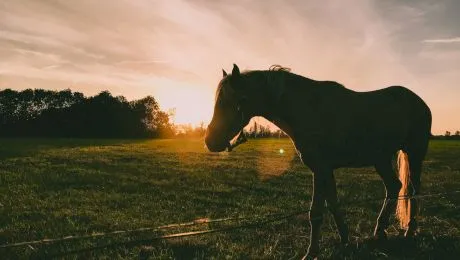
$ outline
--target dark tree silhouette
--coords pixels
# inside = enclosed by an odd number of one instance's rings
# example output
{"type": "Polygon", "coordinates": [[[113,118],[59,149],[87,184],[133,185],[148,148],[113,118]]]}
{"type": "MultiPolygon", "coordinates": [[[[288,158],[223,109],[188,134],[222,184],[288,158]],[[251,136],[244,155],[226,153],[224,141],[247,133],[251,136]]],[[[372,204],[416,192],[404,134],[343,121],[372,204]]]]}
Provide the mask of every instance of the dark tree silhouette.
{"type": "Polygon", "coordinates": [[[104,91],[95,96],[87,98],[81,93],[69,90],[57,91],[38,89],[34,90],[30,89],[18,92],[10,89],[0,91],[0,136],[37,136],[62,137],[166,137],[174,134],[174,128],[170,122],[168,114],[160,110],[159,105],[153,97],[149,96],[142,99],[129,102],[122,96],[113,97],[109,91],[104,91]]]}

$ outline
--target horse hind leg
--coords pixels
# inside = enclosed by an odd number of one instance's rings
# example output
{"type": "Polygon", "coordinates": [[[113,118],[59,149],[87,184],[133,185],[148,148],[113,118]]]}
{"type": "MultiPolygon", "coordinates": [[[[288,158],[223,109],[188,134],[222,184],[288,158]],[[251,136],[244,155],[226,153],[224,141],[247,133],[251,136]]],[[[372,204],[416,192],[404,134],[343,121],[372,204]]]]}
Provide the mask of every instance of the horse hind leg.
{"type": "Polygon", "coordinates": [[[395,211],[398,198],[398,194],[400,190],[402,185],[400,181],[395,174],[393,169],[392,162],[392,156],[389,156],[387,159],[383,160],[375,165],[377,172],[383,180],[386,192],[386,196],[379,215],[377,221],[374,232],[374,237],[378,240],[384,240],[387,238],[386,231],[389,225],[389,221],[391,214],[395,211]]]}

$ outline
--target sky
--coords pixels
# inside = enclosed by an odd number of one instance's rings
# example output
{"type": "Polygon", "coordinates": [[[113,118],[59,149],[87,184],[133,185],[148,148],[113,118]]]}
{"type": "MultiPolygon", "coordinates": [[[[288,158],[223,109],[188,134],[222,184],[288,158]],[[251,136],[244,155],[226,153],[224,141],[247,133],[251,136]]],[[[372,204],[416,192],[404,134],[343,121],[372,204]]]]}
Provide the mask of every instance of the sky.
{"type": "Polygon", "coordinates": [[[77,1],[59,0],[0,0],[0,89],[9,88],[15,89],[40,88],[59,90],[69,88],[91,96],[107,89],[114,95],[123,95],[130,100],[150,95],[155,97],[163,110],[175,109],[174,121],[179,124],[209,122],[212,116],[215,89],[222,76],[221,68],[230,71],[234,62],[242,69],[266,69],[274,63],[291,68],[294,73],[318,80],[335,80],[356,91],[374,90],[392,85],[404,85],[421,96],[430,107],[433,114],[433,133],[440,134],[448,130],[452,132],[460,129],[460,1],[358,0],[351,1],[333,0],[232,0],[81,0],[77,1]]]}

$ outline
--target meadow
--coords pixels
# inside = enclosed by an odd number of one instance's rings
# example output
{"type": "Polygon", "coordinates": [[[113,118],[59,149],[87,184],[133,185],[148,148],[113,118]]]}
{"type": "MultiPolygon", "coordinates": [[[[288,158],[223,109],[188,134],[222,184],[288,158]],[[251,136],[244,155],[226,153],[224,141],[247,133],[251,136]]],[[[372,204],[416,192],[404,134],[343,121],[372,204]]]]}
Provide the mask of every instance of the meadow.
{"type": "MultiPolygon", "coordinates": [[[[85,259],[91,258],[104,259],[300,259],[306,252],[309,236],[308,214],[296,214],[287,218],[248,227],[201,235],[139,243],[134,241],[175,233],[231,227],[253,223],[270,214],[286,215],[308,209],[312,191],[310,170],[301,164],[290,141],[286,139],[270,139],[250,140],[230,153],[208,153],[204,147],[203,140],[140,140],[64,139],[0,139],[0,245],[24,241],[63,237],[71,235],[85,235],[192,221],[198,219],[207,219],[248,217],[249,219],[203,224],[152,231],[142,231],[12,248],[0,248],[0,259],[44,258],[85,259]],[[64,255],[69,251],[115,243],[128,243],[75,254],[64,255]]],[[[404,241],[394,218],[389,231],[389,241],[381,245],[372,240],[373,229],[384,195],[383,184],[373,168],[343,169],[335,171],[340,201],[346,210],[352,240],[346,248],[341,246],[330,214],[326,214],[322,227],[321,252],[320,259],[455,259],[460,253],[460,193],[421,198],[422,206],[419,217],[420,233],[414,241],[404,241]]],[[[422,193],[429,194],[449,192],[460,190],[460,141],[431,141],[422,176],[422,193]]]]}

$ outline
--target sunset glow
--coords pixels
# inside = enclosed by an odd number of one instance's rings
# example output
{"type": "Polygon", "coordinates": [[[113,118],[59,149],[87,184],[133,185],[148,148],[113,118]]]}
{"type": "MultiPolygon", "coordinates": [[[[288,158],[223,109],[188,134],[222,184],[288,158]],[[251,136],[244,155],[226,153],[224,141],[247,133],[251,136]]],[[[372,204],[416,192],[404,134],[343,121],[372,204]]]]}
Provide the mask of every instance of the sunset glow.
{"type": "Polygon", "coordinates": [[[212,115],[215,89],[221,77],[221,69],[231,70],[232,63],[237,63],[241,69],[266,69],[273,64],[279,64],[292,68],[293,72],[318,80],[335,80],[356,91],[374,90],[392,85],[404,85],[422,97],[433,111],[433,133],[460,130],[460,89],[457,85],[460,81],[460,4],[456,2],[356,0],[351,7],[347,1],[328,0],[324,1],[250,1],[207,1],[161,0],[113,1],[109,0],[51,1],[20,0],[16,1],[2,1],[0,7],[0,88],[24,89],[29,88],[62,89],[70,88],[91,96],[107,89],[114,95],[122,95],[131,100],[151,95],[157,99],[163,110],[175,110],[174,122],[179,124],[209,122],[212,115]]]}
{"type": "Polygon", "coordinates": [[[155,96],[159,101],[163,107],[170,108],[174,108],[173,122],[177,124],[192,124],[194,127],[201,123],[207,124],[212,116],[214,101],[214,91],[210,88],[204,88],[198,85],[177,82],[165,79],[158,82],[158,87],[155,96]]]}

